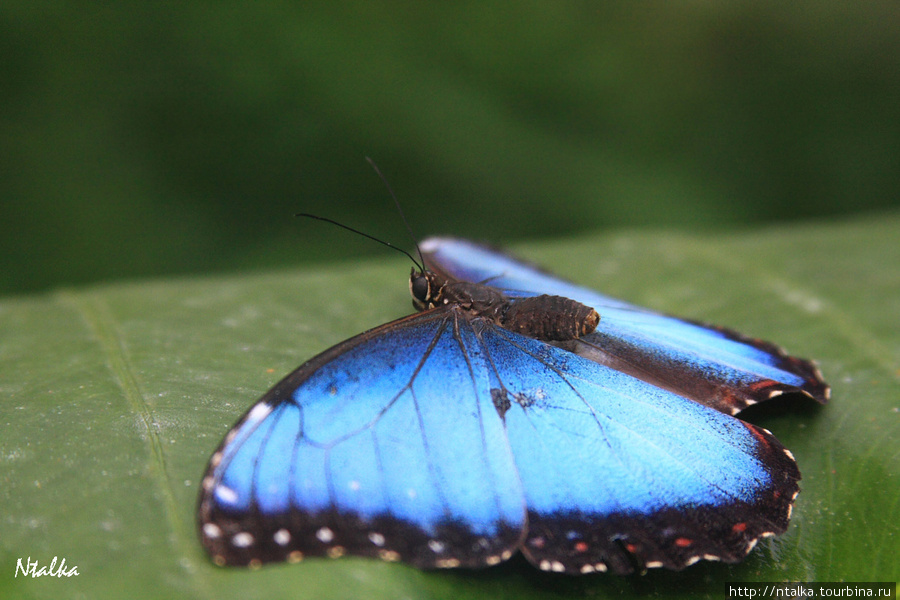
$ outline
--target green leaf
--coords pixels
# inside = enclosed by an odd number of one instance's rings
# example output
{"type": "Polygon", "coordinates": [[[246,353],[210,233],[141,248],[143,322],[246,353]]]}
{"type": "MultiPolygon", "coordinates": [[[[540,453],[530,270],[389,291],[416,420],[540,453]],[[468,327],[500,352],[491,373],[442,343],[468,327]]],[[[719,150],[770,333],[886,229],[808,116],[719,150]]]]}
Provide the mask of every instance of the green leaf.
{"type": "Polygon", "coordinates": [[[0,596],[7,598],[399,598],[519,598],[667,596],[723,598],[727,581],[897,581],[900,522],[900,274],[900,214],[888,214],[848,223],[795,226],[719,236],[700,236],[658,231],[600,235],[517,247],[518,253],[580,283],[639,304],[724,325],[785,345],[794,354],[816,358],[833,389],[833,402],[821,408],[801,399],[773,409],[753,411],[749,419],[772,430],[796,456],[804,476],[790,529],[780,538],[764,540],[740,566],[704,562],[679,573],[655,570],[641,577],[570,577],[541,573],[520,559],[482,571],[421,572],[406,566],[362,559],[314,560],[253,570],[215,568],[205,557],[195,535],[194,514],[199,480],[209,456],[229,427],[267,388],[306,359],[345,338],[410,311],[405,280],[409,265],[400,258],[256,275],[132,282],[0,300],[0,507],[0,596]],[[30,558],[47,567],[55,555],[77,570],[78,576],[30,578],[16,572],[17,560],[30,558]]]}

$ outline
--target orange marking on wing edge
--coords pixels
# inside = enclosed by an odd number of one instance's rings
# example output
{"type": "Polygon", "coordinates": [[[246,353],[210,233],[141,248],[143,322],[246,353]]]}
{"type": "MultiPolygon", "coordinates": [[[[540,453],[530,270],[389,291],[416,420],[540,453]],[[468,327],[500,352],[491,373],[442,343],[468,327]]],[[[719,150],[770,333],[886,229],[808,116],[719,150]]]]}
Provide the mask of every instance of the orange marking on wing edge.
{"type": "Polygon", "coordinates": [[[762,380],[747,386],[752,390],[757,391],[766,389],[766,388],[778,385],[778,382],[771,380],[762,380]]]}
{"type": "Polygon", "coordinates": [[[770,446],[769,442],[761,431],[756,427],[742,421],[741,422],[762,445],[768,448],[770,446]]]}

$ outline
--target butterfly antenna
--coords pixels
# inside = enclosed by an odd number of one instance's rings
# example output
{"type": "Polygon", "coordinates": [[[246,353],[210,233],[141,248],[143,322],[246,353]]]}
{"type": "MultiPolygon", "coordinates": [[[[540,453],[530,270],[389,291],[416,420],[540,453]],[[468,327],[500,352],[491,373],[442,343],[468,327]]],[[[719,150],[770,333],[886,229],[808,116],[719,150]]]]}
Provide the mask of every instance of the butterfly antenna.
{"type": "Polygon", "coordinates": [[[376,164],[370,157],[366,156],[365,159],[370,165],[382,181],[387,189],[404,224],[412,242],[415,246],[424,270],[424,259],[418,244],[411,228],[407,220],[399,202],[389,183],[376,164]]]}
{"type": "Polygon", "coordinates": [[[388,242],[344,224],[336,221],[329,218],[307,213],[297,213],[293,216],[300,217],[309,218],[326,222],[334,225],[369,239],[400,252],[409,258],[419,270],[424,271],[424,266],[419,263],[410,253],[388,242]]]}

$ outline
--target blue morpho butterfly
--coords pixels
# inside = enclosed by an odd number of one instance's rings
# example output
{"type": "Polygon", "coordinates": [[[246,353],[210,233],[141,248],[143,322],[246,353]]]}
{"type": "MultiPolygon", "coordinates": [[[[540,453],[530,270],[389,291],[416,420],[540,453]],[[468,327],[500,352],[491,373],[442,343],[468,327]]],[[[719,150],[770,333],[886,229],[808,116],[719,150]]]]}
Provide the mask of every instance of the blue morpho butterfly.
{"type": "Polygon", "coordinates": [[[501,563],[518,550],[540,569],[574,574],[606,571],[624,574],[659,566],[679,570],[702,559],[738,563],[762,537],[784,532],[788,524],[801,475],[791,454],[768,431],[732,417],[748,405],[785,394],[802,393],[824,403],[830,391],[812,362],[789,356],[777,346],[724,329],[666,316],[578,287],[486,247],[458,239],[431,238],[420,245],[424,266],[412,271],[410,287],[418,313],[375,328],[343,342],[308,361],[272,388],[241,418],[214,453],[203,478],[197,521],[203,544],[217,565],[254,565],[274,561],[298,561],[308,556],[359,555],[409,563],[421,568],[480,567],[501,563]]]}

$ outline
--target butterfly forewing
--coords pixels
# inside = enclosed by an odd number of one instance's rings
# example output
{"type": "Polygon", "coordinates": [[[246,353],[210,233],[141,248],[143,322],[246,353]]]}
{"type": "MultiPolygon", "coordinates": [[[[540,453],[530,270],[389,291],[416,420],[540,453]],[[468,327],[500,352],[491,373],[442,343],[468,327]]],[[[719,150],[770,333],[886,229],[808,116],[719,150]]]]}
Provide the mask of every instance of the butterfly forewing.
{"type": "Polygon", "coordinates": [[[436,313],[415,315],[356,337],[315,358],[278,384],[242,419],[213,457],[204,480],[199,513],[202,540],[218,563],[243,564],[347,553],[407,561],[418,566],[482,566],[506,558],[517,546],[524,531],[524,503],[511,452],[485,378],[488,372],[470,324],[449,309],[436,313]]]}

